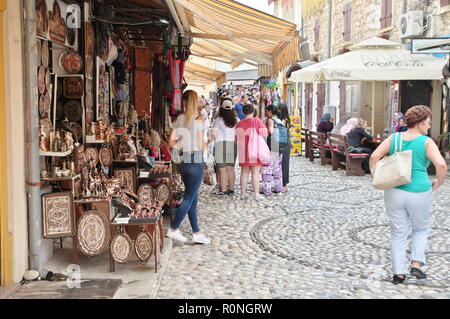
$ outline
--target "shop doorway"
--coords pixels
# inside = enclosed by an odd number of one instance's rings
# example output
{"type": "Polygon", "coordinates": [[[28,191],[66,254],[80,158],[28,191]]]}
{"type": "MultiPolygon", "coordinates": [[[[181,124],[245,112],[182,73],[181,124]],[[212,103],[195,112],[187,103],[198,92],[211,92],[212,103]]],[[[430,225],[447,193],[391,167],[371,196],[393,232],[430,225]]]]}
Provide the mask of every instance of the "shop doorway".
{"type": "Polygon", "coordinates": [[[432,90],[432,81],[424,80],[409,80],[407,81],[400,81],[400,87],[401,105],[400,109],[403,114],[405,114],[407,110],[413,106],[418,105],[423,105],[430,106],[432,90]]]}

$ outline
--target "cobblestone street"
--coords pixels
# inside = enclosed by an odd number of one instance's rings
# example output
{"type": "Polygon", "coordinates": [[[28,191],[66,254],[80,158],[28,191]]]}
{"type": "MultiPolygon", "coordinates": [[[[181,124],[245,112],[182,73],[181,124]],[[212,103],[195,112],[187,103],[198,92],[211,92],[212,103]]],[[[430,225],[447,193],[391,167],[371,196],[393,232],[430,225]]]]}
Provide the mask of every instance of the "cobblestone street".
{"type": "MultiPolygon", "coordinates": [[[[291,180],[288,193],[257,201],[252,199],[240,200],[236,197],[223,197],[211,195],[215,188],[202,185],[199,207],[199,225],[213,241],[207,246],[175,243],[157,298],[369,298],[450,298],[450,203],[450,185],[449,181],[434,194],[433,209],[427,255],[428,265],[424,267],[429,280],[422,282],[408,276],[404,284],[395,286],[390,282],[392,274],[390,257],[388,220],[385,213],[382,192],[375,189],[370,185],[371,177],[346,177],[343,170],[333,172],[330,166],[320,166],[318,162],[312,163],[302,158],[291,158],[291,180]]],[[[191,229],[187,217],[181,229],[184,234],[191,238],[191,229]]]]}

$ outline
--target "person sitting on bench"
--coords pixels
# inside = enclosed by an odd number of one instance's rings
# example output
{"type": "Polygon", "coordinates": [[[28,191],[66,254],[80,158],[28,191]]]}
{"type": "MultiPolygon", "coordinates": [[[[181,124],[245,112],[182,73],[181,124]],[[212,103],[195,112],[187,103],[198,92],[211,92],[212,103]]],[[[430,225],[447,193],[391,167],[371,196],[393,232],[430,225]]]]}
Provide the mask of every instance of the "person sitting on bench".
{"type": "Polygon", "coordinates": [[[370,155],[363,161],[362,166],[363,170],[368,174],[370,173],[369,166],[369,160],[370,156],[374,150],[374,149],[363,143],[363,139],[373,140],[373,137],[368,134],[365,130],[369,124],[364,119],[360,118],[357,125],[351,130],[346,134],[349,145],[348,151],[351,153],[364,153],[370,155]]]}

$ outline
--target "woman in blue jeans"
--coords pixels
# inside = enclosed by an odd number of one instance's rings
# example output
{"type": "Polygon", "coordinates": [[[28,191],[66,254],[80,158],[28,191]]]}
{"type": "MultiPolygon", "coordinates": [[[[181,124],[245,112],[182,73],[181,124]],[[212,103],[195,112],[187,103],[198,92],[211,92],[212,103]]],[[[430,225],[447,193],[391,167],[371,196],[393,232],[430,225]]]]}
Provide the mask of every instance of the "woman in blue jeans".
{"type": "Polygon", "coordinates": [[[185,109],[185,113],[179,116],[173,126],[173,130],[170,139],[170,146],[179,150],[182,154],[181,156],[180,171],[185,187],[185,191],[183,200],[175,216],[174,221],[166,236],[186,243],[187,238],[183,236],[179,228],[187,214],[194,234],[191,240],[195,243],[205,244],[209,244],[210,240],[199,230],[197,218],[198,193],[203,179],[204,166],[203,153],[206,144],[204,138],[204,133],[207,128],[205,120],[198,111],[198,97],[196,91],[188,90],[183,95],[183,101],[185,109]]]}
{"type": "Polygon", "coordinates": [[[394,275],[392,282],[396,284],[403,283],[405,276],[406,253],[408,242],[409,223],[412,225],[411,265],[410,274],[418,279],[426,279],[426,274],[420,269],[425,263],[425,254],[429,229],[429,220],[432,204],[432,192],[443,184],[447,173],[447,165],[438,148],[432,139],[426,136],[431,125],[431,111],[427,106],[420,105],[410,108],[406,113],[406,123],[408,127],[408,131],[404,133],[395,133],[381,144],[373,153],[369,162],[371,171],[377,162],[386,155],[394,153],[394,141],[401,145],[401,151],[412,150],[412,162],[411,183],[385,190],[384,195],[385,207],[390,220],[391,238],[391,251],[394,275]],[[431,182],[426,172],[430,161],[436,166],[437,180],[431,182]]]}

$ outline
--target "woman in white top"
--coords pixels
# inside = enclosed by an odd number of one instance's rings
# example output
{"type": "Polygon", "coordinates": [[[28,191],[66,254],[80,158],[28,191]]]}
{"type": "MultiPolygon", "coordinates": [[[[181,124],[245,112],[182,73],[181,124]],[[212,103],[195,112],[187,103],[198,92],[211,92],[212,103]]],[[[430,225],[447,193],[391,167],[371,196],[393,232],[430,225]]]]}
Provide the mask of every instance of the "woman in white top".
{"type": "Polygon", "coordinates": [[[198,97],[195,91],[189,90],[183,94],[183,100],[185,108],[185,113],[179,116],[173,126],[173,130],[170,139],[170,147],[177,145],[177,149],[180,149],[179,145],[181,145],[181,155],[182,161],[180,165],[180,171],[185,187],[185,191],[182,202],[176,214],[172,226],[168,229],[167,236],[183,242],[188,240],[181,234],[179,227],[188,214],[193,232],[192,241],[196,243],[209,244],[211,240],[199,231],[197,219],[197,207],[199,190],[202,183],[204,170],[203,150],[206,144],[204,138],[205,130],[207,129],[205,121],[201,115],[197,113],[198,101],[198,97]]]}
{"type": "Polygon", "coordinates": [[[235,166],[237,154],[237,145],[235,139],[235,128],[238,121],[236,113],[231,99],[227,98],[222,101],[217,118],[213,122],[212,138],[215,142],[214,158],[219,172],[219,192],[215,193],[215,195],[234,195],[234,189],[236,176],[235,173],[235,166]]]}

